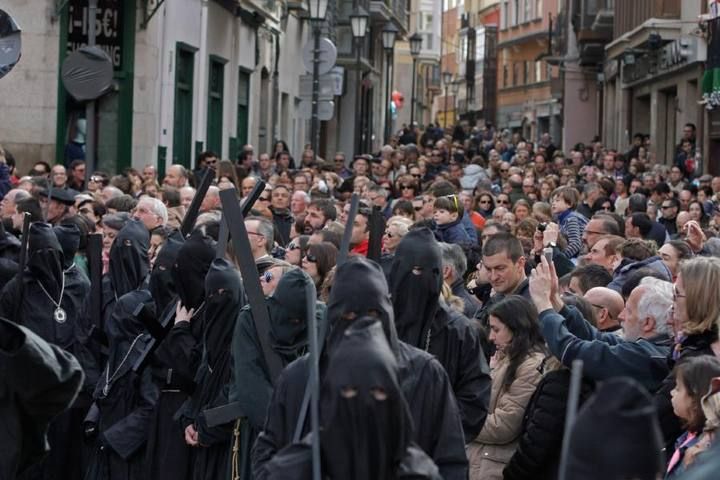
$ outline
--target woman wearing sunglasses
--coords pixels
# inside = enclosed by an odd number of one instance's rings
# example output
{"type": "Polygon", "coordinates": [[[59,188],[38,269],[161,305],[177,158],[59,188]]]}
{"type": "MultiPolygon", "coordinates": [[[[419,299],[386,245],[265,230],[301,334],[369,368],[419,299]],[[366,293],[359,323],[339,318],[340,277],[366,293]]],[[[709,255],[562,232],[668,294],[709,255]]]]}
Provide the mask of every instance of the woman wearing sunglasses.
{"type": "Polygon", "coordinates": [[[285,261],[295,266],[300,266],[307,249],[310,236],[306,235],[300,235],[290,242],[285,249],[285,261]]]}
{"type": "Polygon", "coordinates": [[[332,243],[326,242],[309,245],[306,253],[302,260],[301,268],[313,279],[319,293],[325,278],[336,263],[338,251],[336,247],[332,243]]]}

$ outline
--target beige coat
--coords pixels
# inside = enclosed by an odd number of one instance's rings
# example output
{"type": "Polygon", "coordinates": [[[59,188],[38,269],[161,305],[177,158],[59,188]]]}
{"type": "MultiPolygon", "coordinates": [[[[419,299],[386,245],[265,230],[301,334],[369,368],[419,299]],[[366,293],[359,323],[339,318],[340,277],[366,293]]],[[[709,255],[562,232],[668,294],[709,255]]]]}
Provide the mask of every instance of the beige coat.
{"type": "Polygon", "coordinates": [[[477,438],[466,447],[470,466],[470,480],[503,480],[502,471],[514,453],[520,436],[523,418],[528,403],[542,377],[540,370],[545,354],[535,352],[529,355],[518,367],[515,380],[508,388],[503,385],[503,379],[509,365],[508,359],[503,356],[491,372],[492,388],[488,415],[483,428],[477,438]]]}

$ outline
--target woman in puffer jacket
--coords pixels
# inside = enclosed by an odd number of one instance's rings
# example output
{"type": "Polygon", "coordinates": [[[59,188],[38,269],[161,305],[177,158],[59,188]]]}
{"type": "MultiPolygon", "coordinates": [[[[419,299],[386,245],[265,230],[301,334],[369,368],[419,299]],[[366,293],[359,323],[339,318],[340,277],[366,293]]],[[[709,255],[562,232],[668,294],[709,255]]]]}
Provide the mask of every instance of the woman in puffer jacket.
{"type": "Polygon", "coordinates": [[[491,307],[489,314],[490,333],[489,337],[498,350],[491,360],[492,391],[487,419],[482,430],[476,439],[467,446],[467,450],[470,467],[470,480],[498,480],[503,478],[503,470],[515,451],[522,431],[523,419],[527,405],[543,375],[543,367],[548,354],[539,328],[537,311],[531,303],[522,297],[513,295],[506,298],[491,307]]]}

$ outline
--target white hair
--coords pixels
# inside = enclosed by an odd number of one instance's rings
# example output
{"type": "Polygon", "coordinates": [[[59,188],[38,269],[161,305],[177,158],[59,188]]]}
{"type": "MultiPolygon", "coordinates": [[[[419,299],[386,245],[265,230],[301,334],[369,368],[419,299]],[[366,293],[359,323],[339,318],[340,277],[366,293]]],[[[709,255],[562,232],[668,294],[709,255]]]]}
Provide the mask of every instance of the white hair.
{"type": "Polygon", "coordinates": [[[161,217],[162,226],[166,226],[168,221],[168,213],[167,208],[163,202],[159,199],[144,195],[138,201],[147,203],[149,208],[155,216],[161,217]]]}
{"type": "Polygon", "coordinates": [[[654,318],[656,326],[655,331],[659,334],[666,334],[670,332],[667,323],[673,303],[673,287],[672,283],[651,277],[647,277],[642,279],[639,285],[644,288],[644,292],[638,304],[638,318],[643,319],[650,317],[654,318]]]}

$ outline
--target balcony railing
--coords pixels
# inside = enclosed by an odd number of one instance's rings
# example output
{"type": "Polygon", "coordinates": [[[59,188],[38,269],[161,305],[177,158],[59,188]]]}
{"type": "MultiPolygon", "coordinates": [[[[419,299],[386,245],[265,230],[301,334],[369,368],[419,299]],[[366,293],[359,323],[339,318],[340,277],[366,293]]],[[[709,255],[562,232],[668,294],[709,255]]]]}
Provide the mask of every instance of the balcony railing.
{"type": "Polygon", "coordinates": [[[585,41],[595,42],[599,41],[609,41],[612,39],[613,25],[613,16],[615,5],[615,0],[574,0],[574,14],[572,20],[573,26],[577,34],[578,40],[581,43],[585,41]]]}

